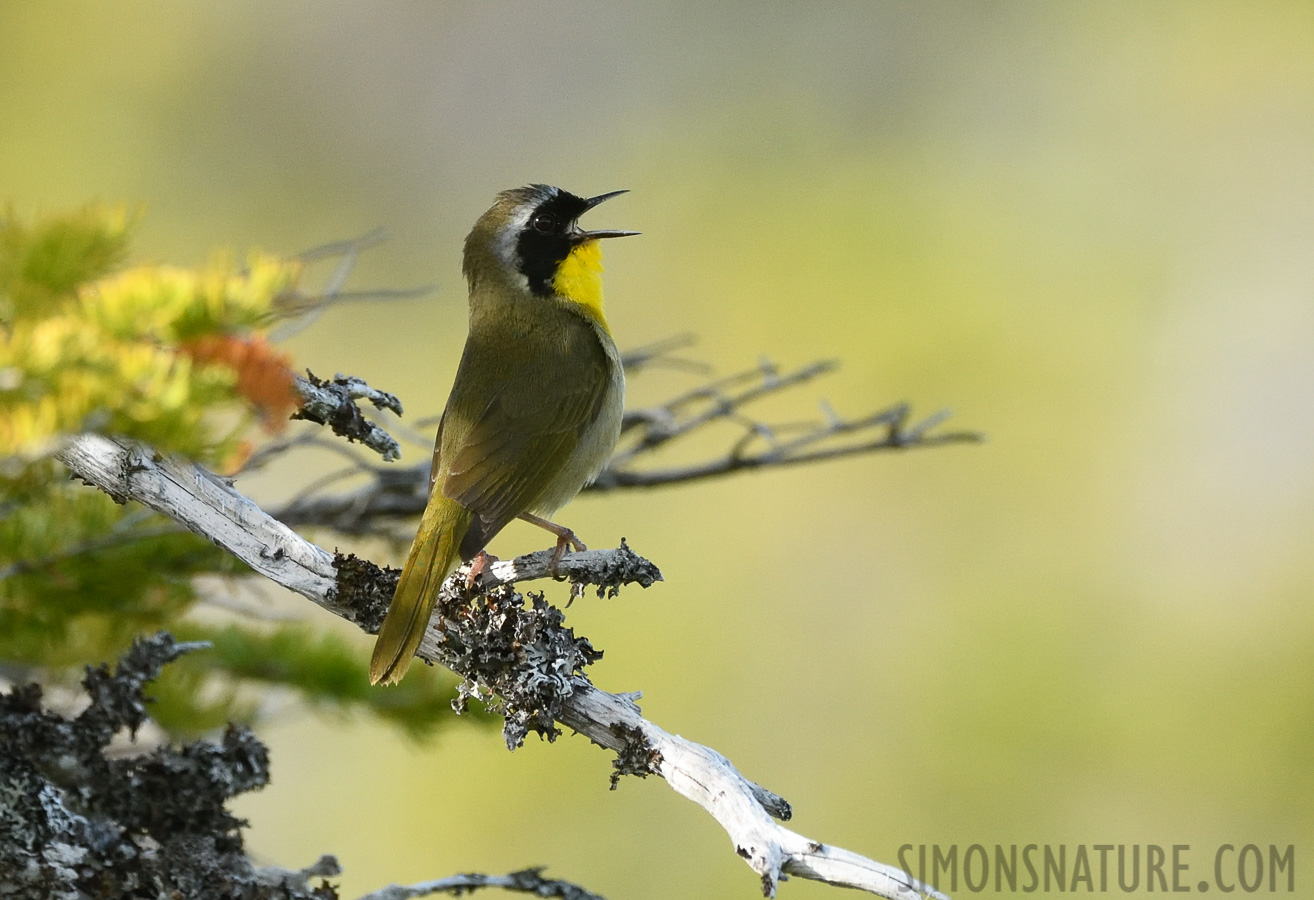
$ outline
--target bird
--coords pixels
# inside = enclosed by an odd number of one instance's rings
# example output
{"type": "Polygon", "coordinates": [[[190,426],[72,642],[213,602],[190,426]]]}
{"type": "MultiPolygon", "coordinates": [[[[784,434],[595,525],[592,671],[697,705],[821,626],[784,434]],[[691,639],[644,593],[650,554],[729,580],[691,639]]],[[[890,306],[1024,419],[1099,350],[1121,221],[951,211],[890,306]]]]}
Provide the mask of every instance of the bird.
{"type": "Polygon", "coordinates": [[[639,232],[581,229],[578,218],[599,204],[627,191],[615,191],[585,198],[543,183],[502,191],[465,239],[462,270],[469,286],[469,329],[462,357],[437,431],[427,504],[374,647],[369,673],[371,684],[396,684],[403,678],[421,641],[443,581],[465,561],[484,562],[483,547],[513,519],[521,518],[555,533],[554,568],[566,545],[584,548],[572,531],[549,520],[605,467],[619,439],[625,389],[623,366],[603,310],[600,241],[639,232]]]}

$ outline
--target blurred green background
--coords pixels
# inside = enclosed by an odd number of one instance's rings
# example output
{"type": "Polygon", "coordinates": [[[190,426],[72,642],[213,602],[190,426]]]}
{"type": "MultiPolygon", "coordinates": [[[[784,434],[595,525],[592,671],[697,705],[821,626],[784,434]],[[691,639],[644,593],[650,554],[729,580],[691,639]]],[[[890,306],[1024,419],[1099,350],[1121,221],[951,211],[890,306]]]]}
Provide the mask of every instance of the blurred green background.
{"type": "MultiPolygon", "coordinates": [[[[1192,844],[1190,884],[1209,875],[1218,843],[1296,844],[1297,884],[1307,884],[1314,827],[1314,6],[1307,3],[664,3],[41,3],[0,4],[0,197],[20,213],[61,210],[94,199],[142,206],[137,261],[202,262],[215,246],[295,251],[385,225],[394,239],[364,257],[354,287],[438,284],[433,298],[335,310],[288,345],[302,366],[355,374],[403,396],[410,420],[440,411],[465,332],[459,241],[498,189],[543,180],[585,194],[629,187],[592,225],[642,230],[643,237],[607,245],[609,317],[623,347],[693,330],[699,355],[725,373],[768,355],[785,365],[838,356],[841,373],[762,413],[781,420],[813,415],[818,397],[853,416],[899,400],[957,410],[954,425],[988,432],[989,444],[866,458],[671,489],[579,499],[563,517],[595,547],[626,538],[665,570],[666,584],[572,607],[569,620],[607,653],[593,675],[602,688],[645,691],[644,711],[664,727],[722,750],[748,775],[793,801],[798,831],[894,863],[900,844],[1192,844]]],[[[460,722],[423,746],[381,726],[291,714],[265,730],[274,754],[274,785],[238,803],[259,858],[298,868],[325,851],[340,855],[345,897],[394,882],[542,864],[609,897],[757,896],[757,883],[708,816],[651,779],[607,792],[609,758],[576,736],[507,754],[496,729],[460,722]]],[[[632,396],[648,402],[692,383],[689,375],[655,370],[634,380],[632,396]]],[[[493,547],[506,556],[543,541],[513,527],[493,547]]],[[[834,889],[792,881],[784,897],[829,897],[834,889]]]]}

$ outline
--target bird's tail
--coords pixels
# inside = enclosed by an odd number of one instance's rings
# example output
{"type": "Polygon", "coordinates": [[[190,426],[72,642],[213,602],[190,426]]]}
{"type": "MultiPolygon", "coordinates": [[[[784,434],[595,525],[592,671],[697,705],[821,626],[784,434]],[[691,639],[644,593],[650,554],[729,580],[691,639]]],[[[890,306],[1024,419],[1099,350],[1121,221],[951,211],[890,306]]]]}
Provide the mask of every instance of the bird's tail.
{"type": "Polygon", "coordinates": [[[473,515],[458,503],[435,490],[426,509],[399,580],[394,596],[376,640],[370,667],[371,684],[394,684],[400,682],[409,667],[426,629],[441,586],[449,574],[460,564],[459,548],[473,515]]]}

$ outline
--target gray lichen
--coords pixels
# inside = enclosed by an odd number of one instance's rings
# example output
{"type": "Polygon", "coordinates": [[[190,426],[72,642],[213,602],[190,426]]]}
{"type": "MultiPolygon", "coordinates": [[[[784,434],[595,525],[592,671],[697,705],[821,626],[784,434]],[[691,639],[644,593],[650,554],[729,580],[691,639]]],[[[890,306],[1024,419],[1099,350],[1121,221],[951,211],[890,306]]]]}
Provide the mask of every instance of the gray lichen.
{"type": "Polygon", "coordinates": [[[579,637],[563,625],[563,611],[547,603],[542,594],[528,594],[529,606],[524,597],[506,585],[471,598],[450,589],[451,581],[439,598],[443,640],[443,663],[465,678],[453,707],[463,713],[470,698],[481,698],[491,711],[504,716],[503,736],[509,749],[519,748],[530,731],[553,741],[561,732],[556,726],[564,699],[570,695],[584,668],[603,657],[586,638],[579,637]]]}
{"type": "Polygon", "coordinates": [[[621,777],[625,775],[634,775],[644,779],[650,774],[658,773],[662,760],[661,752],[653,748],[640,728],[629,728],[619,725],[614,725],[611,732],[624,741],[623,749],[617,751],[617,756],[613,763],[613,772],[610,778],[610,790],[616,790],[621,777]]]}
{"type": "Polygon", "coordinates": [[[622,536],[618,550],[611,561],[594,572],[586,583],[596,586],[598,597],[617,597],[620,587],[630,584],[639,584],[644,589],[663,579],[660,570],[650,561],[636,554],[628,545],[626,540],[622,536]]]}
{"type": "MultiPolygon", "coordinates": [[[[464,678],[452,706],[458,713],[466,710],[471,699],[479,700],[493,713],[504,717],[503,739],[511,750],[520,746],[531,731],[552,741],[561,733],[557,725],[567,698],[580,686],[589,684],[583,670],[603,656],[588,640],[564,625],[564,612],[547,603],[542,593],[519,594],[510,583],[471,590],[460,570],[442,588],[434,612],[439,651],[430,658],[464,678]]],[[[331,602],[342,614],[368,632],[377,632],[397,584],[398,572],[348,554],[337,553],[334,559],[337,577],[331,602]]],[[[599,596],[615,596],[622,585],[637,584],[645,588],[662,579],[657,567],[631,550],[623,539],[619,549],[568,556],[562,566],[571,581],[571,598],[585,586],[595,586],[599,596]]],[[[513,561],[527,560],[536,571],[525,577],[538,577],[545,573],[550,551],[542,551],[513,561]]]]}
{"type": "Polygon", "coordinates": [[[232,796],[265,786],[270,775],[266,749],[248,729],[230,725],[219,744],[200,741],[127,757],[107,758],[105,750],[119,731],[134,733],[148,717],[143,690],[169,661],[200,645],[178,643],[166,632],[136,641],[112,673],[107,666],[89,668],[83,684],[91,703],[71,719],[44,708],[40,685],[23,684],[0,696],[0,898],[20,900],[185,897],[191,900],[335,900],[337,894],[326,882],[311,888],[309,876],[336,874],[336,863],[327,858],[303,874],[258,870],[244,854],[241,829],[245,823],[230,814],[224,804],[232,796]]]}
{"type": "Polygon", "coordinates": [[[387,409],[401,416],[402,410],[401,403],[395,395],[374,389],[359,378],[338,374],[331,380],[320,379],[307,369],[305,378],[296,377],[294,385],[301,402],[300,408],[292,415],[292,419],[302,419],[330,427],[334,433],[351,441],[361,443],[380,454],[385,461],[393,461],[400,458],[400,445],[385,430],[365,417],[354,401],[367,399],[378,409],[387,409]]]}

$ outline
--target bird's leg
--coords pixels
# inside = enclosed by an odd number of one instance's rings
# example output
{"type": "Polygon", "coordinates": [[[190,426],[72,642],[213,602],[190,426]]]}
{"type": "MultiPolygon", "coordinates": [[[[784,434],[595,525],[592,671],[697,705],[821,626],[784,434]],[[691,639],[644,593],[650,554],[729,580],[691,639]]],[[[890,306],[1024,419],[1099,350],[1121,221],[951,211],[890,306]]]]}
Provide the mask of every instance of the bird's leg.
{"type": "Polygon", "coordinates": [[[546,519],[527,513],[522,513],[519,518],[529,523],[542,528],[556,535],[557,539],[556,545],[549,563],[549,573],[556,578],[558,574],[557,568],[568,544],[576,552],[587,550],[586,546],[579,540],[571,529],[552,522],[546,519]]]}
{"type": "Polygon", "coordinates": [[[474,585],[478,578],[492,563],[497,561],[497,558],[488,553],[484,550],[480,550],[471,562],[470,568],[466,576],[466,583],[467,591],[473,590],[474,585]]]}

